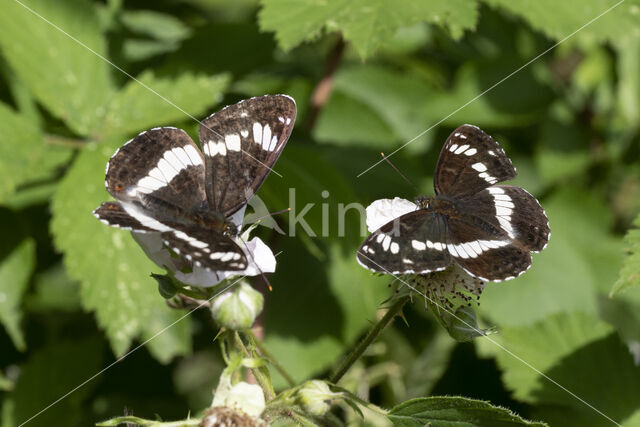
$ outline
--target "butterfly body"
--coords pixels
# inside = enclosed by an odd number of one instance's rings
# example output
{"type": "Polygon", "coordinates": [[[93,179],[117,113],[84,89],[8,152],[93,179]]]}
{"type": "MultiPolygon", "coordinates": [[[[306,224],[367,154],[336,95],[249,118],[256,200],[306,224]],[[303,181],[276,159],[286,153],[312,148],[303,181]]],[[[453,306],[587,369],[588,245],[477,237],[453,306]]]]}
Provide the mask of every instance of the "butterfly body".
{"type": "Polygon", "coordinates": [[[463,125],[454,131],[447,140],[440,154],[434,178],[435,197],[416,197],[416,210],[406,213],[384,225],[367,238],[358,251],[357,258],[361,264],[372,271],[395,274],[424,274],[445,269],[454,261],[471,275],[486,281],[512,280],[531,266],[531,252],[537,252],[545,248],[550,234],[546,214],[536,199],[520,187],[494,184],[516,177],[516,171],[500,146],[488,135],[475,126],[463,125]]]}
{"type": "Polygon", "coordinates": [[[244,252],[234,240],[240,230],[231,218],[244,207],[263,182],[280,155],[291,133],[296,115],[295,100],[285,95],[266,95],[239,102],[211,115],[202,121],[199,134],[202,151],[183,130],[171,127],[154,128],[141,133],[118,149],[107,163],[105,186],[117,202],[104,202],[93,214],[106,224],[142,233],[159,233],[166,246],[197,265],[213,271],[241,271],[247,267],[248,261],[244,252]]]}

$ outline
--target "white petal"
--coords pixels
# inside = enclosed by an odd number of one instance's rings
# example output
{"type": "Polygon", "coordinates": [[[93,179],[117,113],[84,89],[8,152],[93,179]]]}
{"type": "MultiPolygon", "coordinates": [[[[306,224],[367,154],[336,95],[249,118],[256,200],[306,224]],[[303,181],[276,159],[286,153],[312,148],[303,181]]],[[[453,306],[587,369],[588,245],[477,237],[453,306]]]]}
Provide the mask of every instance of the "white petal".
{"type": "Polygon", "coordinates": [[[417,205],[408,200],[397,197],[393,199],[383,199],[377,200],[370,204],[366,209],[366,221],[369,232],[373,232],[392,220],[417,209],[417,205]]]}

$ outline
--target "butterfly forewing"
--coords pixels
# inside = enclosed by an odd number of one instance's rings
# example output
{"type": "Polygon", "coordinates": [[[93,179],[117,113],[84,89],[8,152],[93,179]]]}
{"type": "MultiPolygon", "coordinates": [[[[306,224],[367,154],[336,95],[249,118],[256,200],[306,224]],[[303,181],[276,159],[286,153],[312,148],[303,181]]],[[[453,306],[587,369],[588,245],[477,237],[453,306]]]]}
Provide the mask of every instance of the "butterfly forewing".
{"type": "Polygon", "coordinates": [[[360,264],[373,271],[389,274],[403,274],[418,273],[422,274],[445,269],[451,262],[446,246],[446,223],[444,217],[434,212],[428,213],[423,210],[417,210],[408,213],[386,224],[368,237],[357,252],[357,258],[360,264]]]}
{"type": "Polygon", "coordinates": [[[496,141],[480,129],[471,125],[463,125],[452,132],[442,149],[436,168],[434,179],[435,194],[446,195],[453,197],[463,197],[475,194],[481,190],[497,183],[516,177],[516,172],[510,160],[496,141]]]}
{"type": "Polygon", "coordinates": [[[163,127],[143,132],[119,148],[107,164],[105,183],[109,192],[118,200],[139,203],[147,209],[152,209],[158,205],[168,205],[188,210],[201,206],[205,201],[204,181],[205,173],[204,158],[195,144],[185,132],[177,128],[163,127]]]}
{"type": "Polygon", "coordinates": [[[296,116],[296,106],[293,99],[285,95],[267,95],[249,99],[233,105],[213,114],[203,121],[200,130],[200,139],[206,162],[206,193],[210,208],[227,216],[231,215],[243,206],[262,184],[281,153],[292,131],[296,116]]]}

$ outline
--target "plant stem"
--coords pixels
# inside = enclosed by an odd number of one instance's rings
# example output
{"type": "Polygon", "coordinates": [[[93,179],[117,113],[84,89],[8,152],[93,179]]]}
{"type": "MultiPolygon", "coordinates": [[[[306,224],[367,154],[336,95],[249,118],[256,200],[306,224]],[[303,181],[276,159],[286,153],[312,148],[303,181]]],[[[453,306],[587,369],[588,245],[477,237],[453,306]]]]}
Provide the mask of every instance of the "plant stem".
{"type": "MultiPolygon", "coordinates": [[[[272,400],[275,396],[275,392],[271,383],[270,379],[262,372],[260,368],[250,368],[250,369],[256,380],[261,387],[264,391],[266,395],[267,401],[272,400]]],[[[253,357],[247,349],[242,340],[238,332],[234,330],[234,339],[236,346],[242,353],[244,357],[251,358],[253,357]]]]}
{"type": "Polygon", "coordinates": [[[410,296],[405,296],[396,300],[381,319],[369,331],[363,340],[359,342],[355,349],[343,360],[335,372],[328,380],[336,385],[344,375],[357,360],[361,357],[364,352],[375,340],[392,319],[400,312],[405,303],[409,300],[410,296]]]}
{"type": "Polygon", "coordinates": [[[279,363],[266,348],[262,342],[257,338],[253,332],[249,330],[247,334],[251,339],[252,343],[259,349],[261,354],[266,357],[276,370],[283,376],[290,386],[295,386],[295,382],[294,380],[279,363]]]}
{"type": "Polygon", "coordinates": [[[312,94],[308,116],[308,127],[311,131],[315,125],[317,117],[322,109],[328,101],[333,87],[334,75],[341,62],[346,44],[341,36],[337,41],[329,55],[323,77],[316,86],[312,94]]]}

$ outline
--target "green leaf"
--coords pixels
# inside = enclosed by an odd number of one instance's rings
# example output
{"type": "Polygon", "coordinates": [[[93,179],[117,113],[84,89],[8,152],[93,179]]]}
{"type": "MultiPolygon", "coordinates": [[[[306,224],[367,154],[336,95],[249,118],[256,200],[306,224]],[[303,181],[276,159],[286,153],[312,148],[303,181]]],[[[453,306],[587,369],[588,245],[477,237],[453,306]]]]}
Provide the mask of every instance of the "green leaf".
{"type": "MultiPolygon", "coordinates": [[[[30,359],[21,367],[20,375],[14,389],[8,396],[4,404],[11,402],[12,411],[7,414],[3,410],[3,421],[14,426],[24,422],[81,384],[99,371],[102,366],[103,343],[95,340],[76,340],[72,342],[58,343],[44,348],[31,355],[30,359]]],[[[85,400],[90,395],[96,384],[95,380],[83,385],[29,422],[32,426],[73,425],[80,425],[88,404],[85,400]]]]}
{"type": "Polygon", "coordinates": [[[122,13],[120,18],[124,26],[136,33],[145,35],[158,40],[171,41],[180,41],[190,36],[192,31],[179,19],[171,15],[150,10],[129,10],[122,13]]]}
{"type": "Polygon", "coordinates": [[[19,185],[44,177],[53,169],[69,159],[72,151],[66,148],[46,146],[41,134],[32,121],[16,113],[4,104],[0,102],[0,203],[5,202],[15,191],[19,185]]]}
{"type": "Polygon", "coordinates": [[[627,121],[631,125],[637,126],[640,121],[640,82],[637,76],[640,75],[640,37],[631,38],[625,42],[621,42],[618,51],[618,71],[620,80],[617,86],[617,96],[621,114],[627,121]]]}
{"type": "MultiPolygon", "coordinates": [[[[582,313],[556,314],[533,325],[503,329],[495,339],[510,351],[561,385],[617,421],[622,421],[640,407],[637,397],[640,393],[640,367],[636,366],[628,349],[608,325],[598,320],[592,315],[582,313]],[[584,375],[594,368],[607,375],[584,375]]],[[[483,343],[485,347],[496,355],[497,362],[503,372],[503,383],[513,392],[515,397],[529,403],[568,406],[591,418],[600,416],[579,400],[540,375],[521,361],[490,343],[483,343]]],[[[565,419],[562,424],[570,423],[570,419],[565,419]]],[[[596,419],[605,423],[606,419],[596,419]]],[[[537,414],[543,417],[543,411],[537,414]]]]}
{"type": "Polygon", "coordinates": [[[371,148],[377,147],[386,148],[395,146],[399,140],[386,123],[368,106],[338,91],[334,91],[329,101],[321,111],[316,124],[313,129],[313,136],[316,141],[323,143],[359,145],[371,148]]]}
{"type": "Polygon", "coordinates": [[[70,279],[61,262],[44,271],[37,274],[34,279],[34,292],[29,295],[25,300],[25,305],[29,311],[37,311],[44,312],[52,310],[72,312],[80,309],[80,287],[78,282],[70,279]]]}
{"type": "Polygon", "coordinates": [[[532,422],[524,419],[507,409],[492,405],[488,402],[461,397],[426,397],[410,400],[399,404],[389,412],[388,417],[395,426],[406,427],[420,426],[449,427],[457,426],[461,427],[484,426],[547,426],[540,422],[532,422]]]}
{"type": "Polygon", "coordinates": [[[109,73],[109,64],[95,54],[106,56],[106,44],[92,3],[86,0],[73,0],[61,2],[52,2],[45,0],[33,0],[24,2],[8,1],[3,3],[3,12],[0,16],[0,43],[4,56],[19,78],[24,82],[39,101],[56,116],[63,120],[72,130],[81,135],[88,135],[98,127],[104,113],[104,105],[112,94],[109,73]]]}
{"type": "Polygon", "coordinates": [[[81,296],[84,307],[95,312],[98,323],[105,331],[115,354],[119,356],[125,353],[133,338],[142,334],[146,339],[169,327],[150,343],[150,350],[160,361],[167,361],[178,354],[184,354],[191,345],[187,318],[174,326],[168,327],[183,314],[168,308],[157,292],[157,286],[149,274],[159,269],[144,254],[142,250],[126,231],[105,226],[92,215],[92,210],[109,197],[104,187],[104,166],[117,147],[123,142],[119,139],[108,144],[91,144],[82,151],[60,184],[52,204],[53,217],[51,228],[56,246],[64,253],[64,262],[70,277],[81,282],[81,296]],[[161,348],[161,341],[167,347],[161,348]]]}
{"type": "Polygon", "coordinates": [[[631,288],[640,285],[640,215],[635,219],[634,224],[635,228],[628,231],[625,237],[625,242],[627,246],[628,254],[620,271],[618,279],[614,284],[609,295],[614,296],[631,288]]]}
{"type": "Polygon", "coordinates": [[[0,287],[0,320],[17,349],[23,351],[27,348],[20,325],[22,317],[21,304],[23,295],[27,289],[32,272],[35,266],[35,242],[30,238],[26,238],[22,232],[22,226],[16,214],[6,209],[0,209],[0,221],[3,225],[3,236],[0,240],[0,287]]]}
{"type": "MultiPolygon", "coordinates": [[[[395,138],[387,142],[387,146],[394,143],[407,141],[415,137],[424,130],[428,119],[424,114],[423,107],[433,96],[433,90],[424,82],[417,78],[407,78],[406,74],[400,73],[381,66],[360,66],[342,69],[336,76],[334,84],[335,93],[341,93],[366,106],[376,113],[384,125],[388,126],[395,134],[395,138]]],[[[413,142],[414,147],[420,146],[421,151],[427,149],[426,143],[426,137],[422,137],[413,142]]],[[[322,120],[327,113],[323,112],[319,119],[322,120]]]]}
{"type": "Polygon", "coordinates": [[[381,43],[393,37],[399,28],[411,26],[420,22],[430,22],[448,29],[451,36],[457,39],[461,38],[464,32],[475,27],[478,16],[476,1],[464,0],[435,0],[427,2],[417,2],[409,0],[402,0],[398,2],[390,2],[383,0],[329,0],[321,2],[314,0],[295,1],[287,0],[263,1],[263,7],[259,15],[260,28],[264,31],[274,31],[277,40],[283,49],[289,50],[303,42],[316,39],[323,30],[330,32],[339,31],[346,40],[352,43],[361,58],[365,58],[371,55],[381,43]]]}
{"type": "Polygon", "coordinates": [[[594,0],[587,2],[581,2],[567,1],[559,2],[552,0],[523,0],[519,1],[501,0],[485,0],[488,4],[501,7],[527,20],[532,27],[541,31],[549,37],[558,40],[563,39],[576,31],[574,38],[593,43],[608,41],[614,41],[640,35],[637,24],[640,17],[640,9],[638,0],[627,0],[623,2],[616,0],[594,0]],[[604,13],[612,7],[611,11],[604,13]],[[585,27],[592,20],[594,21],[585,27]]]}
{"type": "Polygon", "coordinates": [[[121,135],[144,130],[151,127],[168,125],[175,122],[189,119],[189,114],[200,121],[207,108],[221,100],[223,91],[229,83],[229,77],[225,75],[208,76],[185,73],[174,79],[156,77],[150,72],[145,72],[135,81],[131,81],[116,95],[108,106],[102,130],[102,134],[117,134],[121,135]]]}

